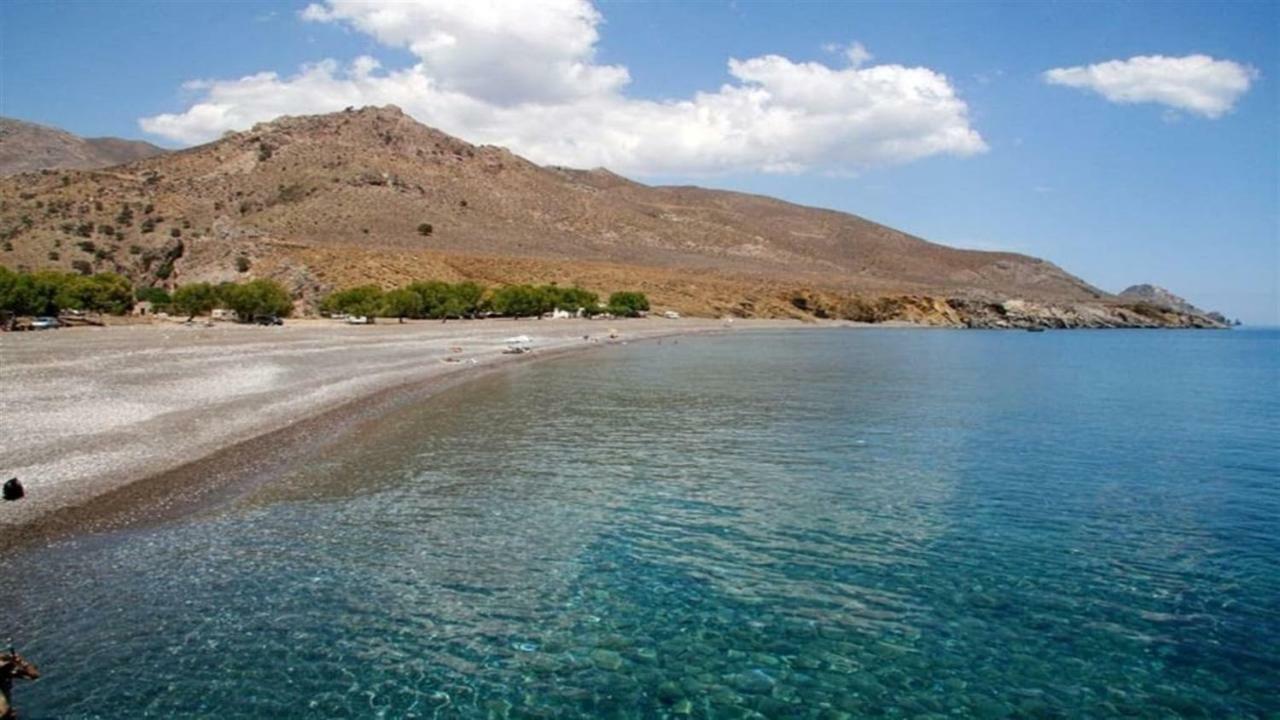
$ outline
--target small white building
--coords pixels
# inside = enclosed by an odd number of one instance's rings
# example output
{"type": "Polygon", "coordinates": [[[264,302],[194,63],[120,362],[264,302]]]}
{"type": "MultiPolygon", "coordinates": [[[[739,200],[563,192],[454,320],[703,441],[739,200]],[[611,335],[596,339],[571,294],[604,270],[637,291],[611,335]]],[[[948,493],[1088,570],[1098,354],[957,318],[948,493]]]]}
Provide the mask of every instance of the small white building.
{"type": "Polygon", "coordinates": [[[137,316],[149,316],[154,314],[153,306],[150,301],[139,301],[134,304],[132,311],[132,315],[137,316]]]}

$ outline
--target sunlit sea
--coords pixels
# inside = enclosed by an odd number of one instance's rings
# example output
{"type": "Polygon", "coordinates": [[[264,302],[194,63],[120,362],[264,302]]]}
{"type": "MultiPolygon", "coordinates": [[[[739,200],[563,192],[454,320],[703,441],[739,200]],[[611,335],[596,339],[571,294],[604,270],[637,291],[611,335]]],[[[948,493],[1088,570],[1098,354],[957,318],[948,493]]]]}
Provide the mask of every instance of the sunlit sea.
{"type": "Polygon", "coordinates": [[[251,491],[177,522],[64,541],[4,558],[1,633],[41,667],[44,678],[15,686],[15,699],[25,718],[425,718],[1276,717],[1280,710],[1280,331],[1072,331],[1047,333],[860,329],[741,333],[611,347],[491,375],[356,428],[338,444],[251,491]]]}

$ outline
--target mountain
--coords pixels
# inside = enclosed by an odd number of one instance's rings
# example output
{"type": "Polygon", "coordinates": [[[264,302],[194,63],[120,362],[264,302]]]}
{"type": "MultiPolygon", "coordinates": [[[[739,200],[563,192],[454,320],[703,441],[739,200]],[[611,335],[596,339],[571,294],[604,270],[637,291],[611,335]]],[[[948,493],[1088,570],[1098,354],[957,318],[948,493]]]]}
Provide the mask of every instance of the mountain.
{"type": "Polygon", "coordinates": [[[1161,307],[1180,312],[1191,314],[1207,314],[1181,297],[1162,287],[1149,284],[1140,284],[1128,287],[1118,295],[1123,298],[1131,298],[1138,301],[1143,301],[1161,307]]]}
{"type": "Polygon", "coordinates": [[[1195,325],[1210,321],[1113,297],[1045,261],[1018,254],[948,248],[850,214],[795,205],[766,197],[692,187],[652,187],[607,172],[538,166],[500,147],[475,146],[418,123],[392,106],[274,120],[205,145],[102,170],[27,174],[0,181],[0,232],[7,243],[0,259],[5,265],[118,271],[147,286],[268,276],[285,282],[305,304],[328,290],[369,281],[389,286],[420,278],[472,279],[489,284],[556,281],[604,293],[625,288],[646,291],[657,306],[702,315],[841,317],[873,321],[898,319],[944,325],[1012,326],[1195,325]]]}
{"type": "Polygon", "coordinates": [[[168,151],[149,143],[108,137],[100,138],[82,138],[61,130],[14,119],[0,117],[0,176],[48,169],[87,169],[113,166],[162,154],[168,151]]]}

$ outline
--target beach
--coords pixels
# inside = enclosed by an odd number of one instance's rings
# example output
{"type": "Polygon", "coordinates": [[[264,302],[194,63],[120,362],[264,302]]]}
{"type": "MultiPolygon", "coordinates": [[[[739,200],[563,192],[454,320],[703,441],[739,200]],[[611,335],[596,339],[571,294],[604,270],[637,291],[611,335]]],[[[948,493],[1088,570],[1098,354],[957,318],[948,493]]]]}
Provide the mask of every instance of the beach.
{"type": "Polygon", "coordinates": [[[24,500],[0,504],[0,526],[32,525],[54,534],[105,528],[191,510],[325,442],[336,439],[346,425],[396,404],[420,400],[443,388],[511,364],[594,347],[676,335],[753,328],[804,327],[800,322],[652,318],[624,320],[571,320],[387,321],[371,326],[352,326],[326,320],[293,320],[280,327],[163,323],[0,335],[0,409],[6,441],[0,449],[0,479],[18,476],[27,490],[24,500]],[[528,335],[534,352],[523,355],[504,354],[507,337],[528,335]]]}

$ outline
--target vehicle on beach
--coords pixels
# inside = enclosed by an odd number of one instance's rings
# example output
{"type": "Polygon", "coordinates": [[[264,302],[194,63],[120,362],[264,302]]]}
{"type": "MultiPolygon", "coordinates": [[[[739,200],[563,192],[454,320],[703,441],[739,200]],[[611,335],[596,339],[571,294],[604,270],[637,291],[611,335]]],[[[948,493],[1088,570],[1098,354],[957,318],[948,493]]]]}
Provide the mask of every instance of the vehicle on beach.
{"type": "Polygon", "coordinates": [[[33,330],[40,330],[55,329],[61,327],[62,323],[55,317],[42,316],[36,318],[31,322],[30,327],[33,330]]]}
{"type": "Polygon", "coordinates": [[[371,318],[361,315],[346,316],[346,324],[359,325],[373,324],[371,318]]]}
{"type": "Polygon", "coordinates": [[[283,325],[283,321],[279,316],[270,314],[258,315],[253,318],[253,323],[262,326],[270,326],[283,325]]]}
{"type": "Polygon", "coordinates": [[[526,335],[520,335],[506,338],[504,342],[508,345],[503,354],[523,354],[532,352],[532,341],[530,337],[526,335]]]}

